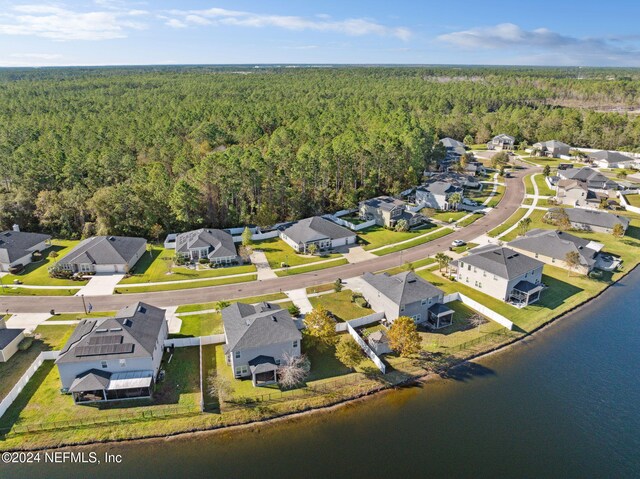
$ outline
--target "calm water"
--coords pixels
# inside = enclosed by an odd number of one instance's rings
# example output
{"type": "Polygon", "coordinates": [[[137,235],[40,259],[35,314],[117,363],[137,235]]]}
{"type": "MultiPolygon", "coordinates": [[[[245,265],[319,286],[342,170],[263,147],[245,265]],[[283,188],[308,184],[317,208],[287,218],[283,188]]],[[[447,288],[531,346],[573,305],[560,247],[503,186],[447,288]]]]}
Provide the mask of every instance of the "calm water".
{"type": "Polygon", "coordinates": [[[348,478],[411,477],[590,477],[640,477],[640,381],[638,373],[640,355],[640,269],[621,284],[609,290],[595,305],[571,316],[534,338],[457,373],[456,379],[433,381],[423,386],[396,391],[333,412],[248,431],[200,435],[190,438],[86,448],[85,451],[109,452],[123,455],[122,466],[83,466],[11,467],[0,465],[0,477],[99,478],[127,477],[140,478],[188,477],[193,478],[262,477],[348,478]]]}

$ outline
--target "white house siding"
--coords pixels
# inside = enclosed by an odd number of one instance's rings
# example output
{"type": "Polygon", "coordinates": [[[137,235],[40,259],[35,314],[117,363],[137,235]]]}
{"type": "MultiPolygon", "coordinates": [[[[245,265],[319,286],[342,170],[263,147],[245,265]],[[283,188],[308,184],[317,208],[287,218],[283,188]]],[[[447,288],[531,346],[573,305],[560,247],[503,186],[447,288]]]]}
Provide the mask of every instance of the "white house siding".
{"type": "Polygon", "coordinates": [[[379,312],[384,312],[386,319],[392,322],[400,316],[405,316],[412,317],[418,324],[427,321],[429,312],[429,308],[435,304],[443,302],[443,295],[439,294],[428,298],[424,298],[425,304],[420,301],[407,304],[398,305],[365,281],[362,281],[361,292],[374,311],[379,312]]]}
{"type": "Polygon", "coordinates": [[[66,363],[59,363],[58,368],[63,389],[68,389],[71,385],[77,376],[90,370],[94,369],[111,373],[115,373],[137,371],[154,371],[153,362],[151,358],[133,358],[125,359],[125,366],[120,365],[120,358],[115,357],[106,361],[106,367],[102,367],[102,360],[92,360],[87,357],[87,361],[66,363]]]}
{"type": "MultiPolygon", "coordinates": [[[[565,261],[560,259],[553,258],[548,256],[537,254],[509,245],[510,248],[520,253],[543,262],[550,265],[557,266],[564,269],[569,269],[569,268],[565,261]]],[[[586,274],[590,271],[586,266],[584,267],[576,268],[575,271],[581,274],[586,274]]]]}
{"type": "Polygon", "coordinates": [[[299,252],[299,247],[298,243],[297,243],[291,239],[283,232],[280,233],[280,238],[291,247],[295,250],[299,252]]]}
{"type": "Polygon", "coordinates": [[[356,240],[356,236],[355,235],[347,237],[341,238],[340,238],[332,240],[332,248],[334,248],[351,244],[355,244],[356,240]]]}
{"type": "Polygon", "coordinates": [[[294,341],[277,343],[257,348],[244,349],[240,350],[240,358],[236,358],[236,350],[230,352],[227,359],[233,371],[234,375],[238,376],[236,368],[244,366],[246,369],[246,374],[242,374],[241,377],[250,377],[251,374],[249,366],[249,362],[257,357],[262,355],[272,357],[276,360],[281,360],[285,353],[295,357],[300,356],[301,352],[301,339],[297,339],[297,347],[293,347],[294,341]]]}
{"type": "Polygon", "coordinates": [[[536,284],[541,283],[542,271],[542,267],[531,271],[510,280],[503,278],[465,263],[462,258],[458,271],[457,277],[458,281],[486,294],[503,301],[507,301],[510,293],[516,284],[523,280],[536,284]]]}
{"type": "Polygon", "coordinates": [[[446,197],[442,195],[434,195],[426,191],[416,190],[416,202],[420,202],[425,204],[425,207],[444,210],[448,208],[448,205],[446,201],[446,197]]]}
{"type": "Polygon", "coordinates": [[[7,345],[4,349],[0,350],[0,362],[5,362],[9,360],[18,350],[18,346],[20,342],[24,339],[24,333],[20,333],[12,342],[7,345]]]}

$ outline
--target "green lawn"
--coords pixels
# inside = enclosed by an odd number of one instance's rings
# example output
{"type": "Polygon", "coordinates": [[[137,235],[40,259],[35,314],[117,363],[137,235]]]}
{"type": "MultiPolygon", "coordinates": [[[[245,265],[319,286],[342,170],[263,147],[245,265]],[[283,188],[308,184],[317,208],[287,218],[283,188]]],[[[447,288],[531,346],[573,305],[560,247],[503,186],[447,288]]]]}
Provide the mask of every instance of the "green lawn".
{"type": "Polygon", "coordinates": [[[59,393],[61,385],[58,370],[53,361],[46,361],[35,374],[4,416],[0,420],[0,427],[9,427],[34,423],[66,421],[80,421],[105,420],[111,417],[115,419],[118,415],[140,413],[140,421],[144,412],[171,405],[196,410],[199,406],[200,399],[199,348],[176,348],[171,363],[163,363],[166,374],[165,380],[157,385],[153,400],[140,400],[122,401],[82,406],[75,405],[71,396],[59,393]]]}
{"type": "Polygon", "coordinates": [[[630,205],[636,207],[640,207],[640,195],[635,194],[633,195],[625,195],[625,198],[630,205]]]}
{"type": "MultiPolygon", "coordinates": [[[[287,298],[286,294],[282,293],[274,293],[265,295],[242,298],[228,301],[231,303],[236,302],[241,302],[253,304],[264,301],[273,301],[287,298]]],[[[195,312],[204,310],[215,309],[217,301],[197,304],[196,304],[178,306],[177,313],[195,312]]]]}
{"type": "Polygon", "coordinates": [[[174,266],[175,251],[171,249],[164,249],[163,247],[153,246],[150,252],[145,253],[133,269],[132,276],[123,279],[119,284],[129,284],[186,280],[217,277],[256,272],[255,265],[248,265],[214,268],[210,268],[207,266],[199,266],[200,269],[191,269],[184,267],[174,266]]]}
{"type": "Polygon", "coordinates": [[[518,223],[526,213],[528,210],[525,208],[519,208],[516,212],[503,223],[486,234],[491,237],[495,237],[507,230],[512,226],[518,223]]]}
{"type": "Polygon", "coordinates": [[[430,257],[409,263],[405,263],[402,265],[392,268],[380,271],[378,272],[386,272],[391,275],[397,274],[401,272],[407,271],[410,269],[414,270],[423,266],[431,265],[436,263],[435,258],[430,257]]]}
{"type": "Polygon", "coordinates": [[[36,263],[29,263],[18,275],[7,275],[1,279],[5,285],[13,284],[14,280],[20,280],[24,285],[45,286],[72,286],[79,287],[87,283],[87,281],[78,281],[50,278],[48,268],[53,265],[68,253],[79,243],[79,241],[57,240],[52,240],[52,246],[43,252],[43,256],[47,256],[44,260],[36,263]],[[49,257],[50,253],[55,251],[59,255],[56,259],[49,257]]]}
{"type": "Polygon", "coordinates": [[[453,232],[453,229],[446,227],[429,234],[415,239],[406,243],[399,244],[395,246],[391,246],[377,251],[373,251],[374,255],[381,256],[403,250],[417,246],[440,238],[449,234],[453,232]]]}
{"type": "Polygon", "coordinates": [[[352,291],[348,290],[344,290],[338,293],[335,292],[309,298],[313,307],[321,306],[334,314],[339,320],[346,321],[372,314],[373,310],[359,306],[357,303],[351,301],[352,291]]]}
{"type": "Polygon", "coordinates": [[[76,313],[59,313],[51,317],[46,321],[76,321],[84,319],[104,317],[112,317],[117,313],[112,311],[110,312],[93,312],[86,314],[82,312],[76,313]]]}
{"type": "Polygon", "coordinates": [[[469,213],[466,211],[443,211],[435,214],[430,218],[449,223],[451,223],[459,220],[463,217],[469,213]]]}
{"type": "Polygon", "coordinates": [[[252,274],[235,277],[224,277],[215,279],[193,282],[185,282],[162,285],[145,286],[137,287],[130,286],[128,287],[119,287],[114,291],[118,294],[127,294],[148,292],[177,290],[186,289],[201,288],[211,286],[240,283],[245,282],[254,281],[258,278],[256,274],[252,274]]]}
{"type": "Polygon", "coordinates": [[[498,205],[502,198],[504,194],[505,190],[505,186],[501,185],[497,185],[496,192],[492,195],[490,200],[487,204],[486,206],[488,207],[492,207],[492,208],[498,205]]]}
{"type": "Polygon", "coordinates": [[[174,335],[174,337],[191,337],[206,336],[216,334],[220,334],[224,332],[220,313],[216,312],[217,313],[207,313],[192,315],[180,316],[182,323],[179,335],[174,335]]]}
{"type": "Polygon", "coordinates": [[[40,288],[36,289],[32,288],[23,288],[7,286],[3,287],[0,287],[0,295],[25,296],[71,296],[77,293],[82,283],[78,281],[76,289],[50,289],[40,288]]]}
{"type": "Polygon", "coordinates": [[[539,195],[544,196],[555,196],[556,192],[549,187],[546,182],[543,174],[539,174],[534,177],[534,179],[538,187],[539,195]]]}
{"type": "Polygon", "coordinates": [[[297,254],[289,245],[279,238],[276,238],[263,241],[256,242],[253,247],[256,250],[263,250],[272,269],[280,268],[282,263],[286,263],[290,266],[294,266],[307,264],[331,258],[341,258],[340,254],[304,255],[297,254]]]}
{"type": "MultiPolygon", "coordinates": [[[[528,216],[531,220],[530,230],[537,228],[544,228],[551,229],[553,226],[543,223],[542,220],[543,216],[547,213],[543,210],[535,210],[528,216]]],[[[519,228],[514,229],[514,230],[500,238],[503,241],[510,241],[516,238],[521,234],[519,228]]]]}
{"type": "Polygon", "coordinates": [[[484,215],[479,213],[475,213],[471,215],[471,216],[464,220],[460,221],[456,224],[460,227],[464,227],[468,226],[484,216],[484,215]]]}
{"type": "Polygon", "coordinates": [[[333,290],[334,288],[334,284],[332,283],[325,283],[327,284],[323,284],[306,288],[306,290],[307,294],[311,294],[316,293],[333,290]]]}
{"type": "Polygon", "coordinates": [[[463,253],[478,246],[478,244],[477,243],[469,242],[471,243],[466,243],[465,245],[453,248],[453,251],[457,253],[463,253]]]}
{"type": "Polygon", "coordinates": [[[431,223],[427,223],[419,229],[406,232],[398,232],[378,226],[373,226],[358,233],[359,238],[365,243],[364,248],[366,250],[370,250],[381,247],[381,246],[390,245],[426,234],[428,230],[436,227],[437,226],[431,223]]]}
{"type": "Polygon", "coordinates": [[[300,267],[292,268],[288,268],[281,270],[275,272],[278,277],[287,276],[305,273],[318,270],[330,268],[346,264],[349,262],[346,258],[340,258],[338,259],[329,261],[321,263],[312,264],[300,267]]]}

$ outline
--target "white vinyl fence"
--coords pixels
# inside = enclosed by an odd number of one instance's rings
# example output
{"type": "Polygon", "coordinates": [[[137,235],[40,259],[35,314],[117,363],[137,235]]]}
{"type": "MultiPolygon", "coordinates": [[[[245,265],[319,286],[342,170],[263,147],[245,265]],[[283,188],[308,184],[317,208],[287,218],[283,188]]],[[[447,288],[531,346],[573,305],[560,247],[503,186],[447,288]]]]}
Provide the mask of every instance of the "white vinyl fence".
{"type": "Polygon", "coordinates": [[[380,370],[384,375],[386,372],[386,366],[383,361],[379,358],[366,342],[357,332],[351,325],[350,322],[346,322],[347,331],[360,346],[368,357],[369,357],[380,370]]]}
{"type": "Polygon", "coordinates": [[[225,339],[224,334],[218,334],[214,335],[205,336],[197,337],[175,338],[168,339],[164,341],[164,347],[170,347],[172,346],[177,348],[199,346],[200,344],[204,345],[215,344],[221,344],[225,343],[225,339]]]}
{"type": "Polygon", "coordinates": [[[362,223],[356,224],[342,219],[333,215],[324,215],[323,217],[341,226],[346,227],[353,231],[360,231],[364,229],[372,226],[376,224],[374,220],[370,220],[362,223]]]}
{"type": "Polygon", "coordinates": [[[0,417],[4,415],[13,402],[24,388],[35,373],[38,370],[45,360],[56,360],[59,354],[59,351],[45,351],[40,353],[37,357],[7,395],[0,403],[0,417]]]}
{"type": "Polygon", "coordinates": [[[336,326],[336,332],[343,332],[347,330],[347,324],[349,324],[355,328],[363,326],[377,322],[382,320],[386,317],[384,313],[372,313],[372,314],[355,319],[347,322],[337,323],[336,326]]]}
{"type": "Polygon", "coordinates": [[[632,206],[629,204],[624,195],[624,194],[619,192],[618,195],[620,199],[621,203],[625,208],[628,211],[636,213],[640,213],[640,208],[632,206]]]}
{"type": "MultiPolygon", "coordinates": [[[[266,233],[257,233],[252,235],[252,241],[258,241],[266,239],[274,238],[279,236],[279,231],[277,230],[273,230],[275,231],[270,231],[266,233]]],[[[238,236],[233,236],[233,241],[236,242],[241,242],[242,240],[242,236],[240,235],[238,236]]]]}
{"type": "Polygon", "coordinates": [[[513,330],[514,326],[513,322],[478,302],[461,293],[454,293],[444,297],[444,304],[452,301],[459,300],[466,305],[488,318],[496,322],[510,330],[513,330]]]}

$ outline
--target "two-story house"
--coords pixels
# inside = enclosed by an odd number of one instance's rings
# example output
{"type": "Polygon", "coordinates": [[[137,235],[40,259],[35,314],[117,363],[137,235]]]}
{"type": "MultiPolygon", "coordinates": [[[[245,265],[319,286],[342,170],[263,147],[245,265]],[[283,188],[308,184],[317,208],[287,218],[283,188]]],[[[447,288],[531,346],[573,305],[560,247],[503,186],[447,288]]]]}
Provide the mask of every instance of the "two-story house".
{"type": "Polygon", "coordinates": [[[499,134],[492,138],[487,144],[487,148],[490,150],[513,150],[515,146],[515,137],[505,134],[499,134]]]}
{"type": "Polygon", "coordinates": [[[440,140],[440,142],[445,148],[446,152],[445,163],[451,163],[459,161],[460,157],[466,153],[466,147],[464,143],[454,139],[447,137],[440,140]]]}
{"type": "Polygon", "coordinates": [[[150,397],[161,363],[165,340],[168,336],[168,326],[165,317],[165,310],[139,302],[121,309],[114,317],[85,319],[80,322],[61,351],[56,361],[62,385],[62,390],[72,394],[76,403],[96,402],[150,397]]]}
{"type": "Polygon", "coordinates": [[[542,272],[544,263],[540,261],[506,247],[488,245],[473,249],[468,256],[463,257],[451,263],[451,267],[458,268],[455,274],[457,281],[500,300],[513,303],[520,306],[525,306],[538,300],[543,289],[542,280],[542,272]]]}
{"type": "Polygon", "coordinates": [[[362,220],[375,220],[377,225],[389,228],[393,228],[398,221],[403,218],[406,210],[406,203],[399,199],[393,198],[389,196],[381,196],[366,200],[360,203],[359,214],[362,220]]]}
{"type": "Polygon", "coordinates": [[[251,377],[253,385],[257,386],[275,383],[277,379],[277,371],[285,354],[291,357],[298,357],[301,353],[301,342],[302,336],[289,312],[275,304],[263,302],[256,304],[249,304],[236,302],[221,311],[224,328],[225,340],[224,352],[227,364],[231,367],[236,378],[251,377]]]}
{"type": "Polygon", "coordinates": [[[176,256],[180,256],[190,261],[197,261],[202,258],[206,258],[212,263],[222,265],[226,265],[239,262],[240,260],[232,236],[223,230],[202,228],[177,235],[175,242],[175,246],[176,256]]]}
{"type": "Polygon", "coordinates": [[[374,274],[366,272],[362,277],[361,292],[374,311],[379,312],[384,312],[387,321],[392,322],[400,316],[411,317],[418,324],[425,324],[434,329],[442,328],[452,324],[454,311],[443,304],[444,292],[417,275],[413,271],[399,273],[392,276],[387,273],[374,274]]]}
{"type": "Polygon", "coordinates": [[[558,158],[562,156],[569,156],[571,147],[567,144],[556,140],[549,140],[551,141],[538,142],[532,145],[535,150],[536,150],[540,156],[544,156],[558,158]]]}
{"type": "Polygon", "coordinates": [[[451,182],[447,181],[435,180],[416,188],[415,195],[416,203],[420,203],[427,207],[442,210],[448,210],[457,207],[462,201],[464,194],[464,188],[451,182]],[[450,201],[452,196],[457,194],[459,197],[459,203],[453,203],[450,201]]]}

